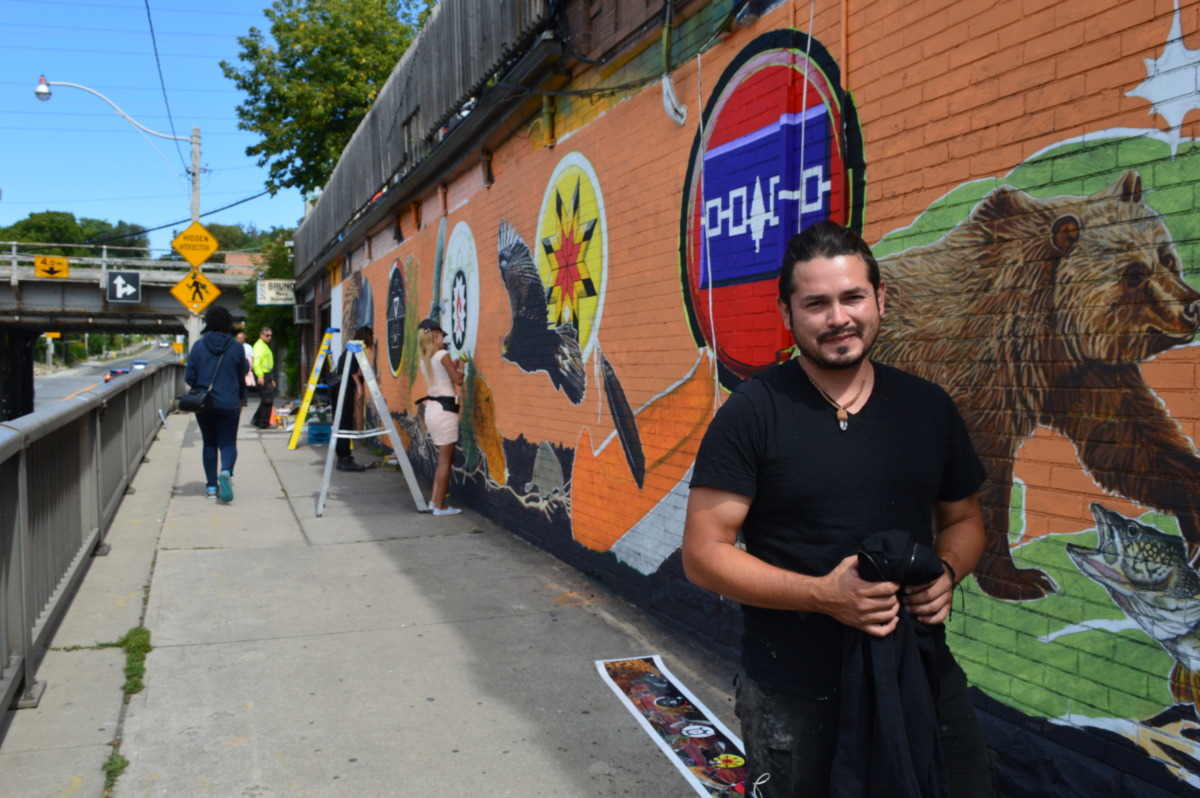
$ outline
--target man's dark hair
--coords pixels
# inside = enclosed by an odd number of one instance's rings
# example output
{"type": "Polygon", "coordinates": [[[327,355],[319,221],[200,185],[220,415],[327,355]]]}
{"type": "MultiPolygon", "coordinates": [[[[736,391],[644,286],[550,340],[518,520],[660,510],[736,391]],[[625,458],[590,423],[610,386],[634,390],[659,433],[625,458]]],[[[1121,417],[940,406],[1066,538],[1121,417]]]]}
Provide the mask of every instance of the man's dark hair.
{"type": "Polygon", "coordinates": [[[825,220],[811,225],[789,240],[779,274],[779,296],[785,303],[789,301],[795,289],[794,269],[797,263],[810,261],[817,258],[830,258],[847,255],[859,255],[867,265],[869,280],[877,294],[881,282],[880,269],[869,247],[856,232],[830,220],[825,220]]]}
{"type": "Polygon", "coordinates": [[[205,316],[205,328],[204,333],[213,332],[217,332],[232,333],[233,327],[233,317],[229,310],[221,306],[215,306],[208,310],[205,316]]]}

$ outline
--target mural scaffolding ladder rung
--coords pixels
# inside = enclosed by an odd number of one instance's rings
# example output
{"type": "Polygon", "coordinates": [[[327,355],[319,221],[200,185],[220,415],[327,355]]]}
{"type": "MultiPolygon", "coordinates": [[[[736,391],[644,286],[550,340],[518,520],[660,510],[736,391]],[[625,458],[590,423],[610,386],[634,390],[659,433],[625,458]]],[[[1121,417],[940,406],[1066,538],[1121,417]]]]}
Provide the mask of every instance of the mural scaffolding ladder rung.
{"type": "Polygon", "coordinates": [[[347,357],[343,358],[342,372],[332,430],[316,512],[317,518],[322,515],[327,497],[336,454],[336,439],[363,439],[386,433],[392,443],[392,447],[418,511],[423,513],[428,511],[410,462],[380,389],[375,375],[365,354],[362,341],[349,341],[346,346],[347,357]],[[345,412],[345,397],[350,376],[352,356],[357,363],[382,426],[367,430],[340,430],[341,415],[345,412]]]}

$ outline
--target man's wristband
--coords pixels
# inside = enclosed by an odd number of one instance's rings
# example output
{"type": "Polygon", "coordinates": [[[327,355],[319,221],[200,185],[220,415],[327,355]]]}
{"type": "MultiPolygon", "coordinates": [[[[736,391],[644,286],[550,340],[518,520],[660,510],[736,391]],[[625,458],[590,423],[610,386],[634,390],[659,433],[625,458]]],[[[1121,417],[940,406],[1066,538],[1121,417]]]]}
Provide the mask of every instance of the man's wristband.
{"type": "Polygon", "coordinates": [[[951,577],[952,582],[952,586],[956,586],[958,583],[957,575],[955,570],[948,561],[943,558],[941,561],[944,567],[951,577]]]}

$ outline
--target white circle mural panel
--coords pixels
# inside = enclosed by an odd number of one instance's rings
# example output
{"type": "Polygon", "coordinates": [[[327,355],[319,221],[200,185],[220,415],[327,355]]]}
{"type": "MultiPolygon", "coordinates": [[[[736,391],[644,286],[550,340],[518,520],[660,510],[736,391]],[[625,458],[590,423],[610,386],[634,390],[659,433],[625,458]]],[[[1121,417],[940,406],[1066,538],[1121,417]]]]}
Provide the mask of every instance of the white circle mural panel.
{"type": "Polygon", "coordinates": [[[453,229],[447,245],[440,289],[440,322],[446,333],[446,341],[452,354],[456,356],[464,352],[469,358],[474,356],[479,313],[479,284],[478,261],[474,238],[469,226],[464,222],[459,222],[453,229]]]}

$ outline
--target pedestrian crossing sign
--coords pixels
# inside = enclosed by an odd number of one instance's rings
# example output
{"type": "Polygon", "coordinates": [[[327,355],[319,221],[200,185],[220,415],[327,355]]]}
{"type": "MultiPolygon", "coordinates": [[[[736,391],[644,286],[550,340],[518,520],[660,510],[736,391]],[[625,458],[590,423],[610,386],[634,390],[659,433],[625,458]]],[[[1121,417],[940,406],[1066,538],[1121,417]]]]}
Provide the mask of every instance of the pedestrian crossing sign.
{"type": "Polygon", "coordinates": [[[193,268],[186,277],[176,284],[171,290],[171,294],[192,313],[198,315],[220,294],[220,290],[206,277],[198,269],[193,268]]]}

